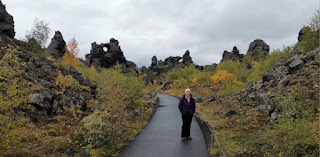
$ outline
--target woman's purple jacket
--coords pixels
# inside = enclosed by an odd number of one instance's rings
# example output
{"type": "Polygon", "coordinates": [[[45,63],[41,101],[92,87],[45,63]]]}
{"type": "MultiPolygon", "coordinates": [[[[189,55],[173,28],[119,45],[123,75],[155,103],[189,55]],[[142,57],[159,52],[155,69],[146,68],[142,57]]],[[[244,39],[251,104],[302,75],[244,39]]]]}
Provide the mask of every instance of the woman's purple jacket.
{"type": "Polygon", "coordinates": [[[184,115],[192,115],[194,114],[196,109],[195,100],[192,96],[191,94],[190,97],[190,105],[188,105],[188,101],[185,97],[185,95],[183,95],[179,102],[178,109],[179,107],[180,112],[184,115]]]}

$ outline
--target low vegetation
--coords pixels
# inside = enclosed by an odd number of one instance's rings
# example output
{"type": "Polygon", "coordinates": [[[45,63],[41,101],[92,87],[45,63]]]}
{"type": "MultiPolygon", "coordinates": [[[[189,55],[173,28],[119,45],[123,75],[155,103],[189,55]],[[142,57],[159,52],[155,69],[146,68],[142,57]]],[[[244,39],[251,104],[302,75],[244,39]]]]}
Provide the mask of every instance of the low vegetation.
{"type": "MultiPolygon", "coordinates": [[[[297,52],[307,54],[319,46],[319,30],[313,31],[306,26],[303,30],[304,34],[303,40],[292,46],[286,46],[281,50],[274,50],[268,55],[264,57],[260,56],[254,61],[250,55],[245,55],[243,62],[225,61],[219,63],[213,71],[198,70],[193,66],[172,71],[167,74],[167,81],[173,81],[163,92],[174,96],[181,97],[186,87],[191,87],[194,97],[201,96],[202,102],[197,103],[197,116],[203,116],[204,120],[215,130],[215,137],[218,138],[222,149],[215,143],[214,148],[209,148],[210,154],[222,154],[222,150],[229,156],[319,156],[319,138],[318,134],[319,122],[319,94],[312,89],[318,89],[319,77],[319,73],[310,69],[301,70],[298,75],[305,75],[309,76],[309,80],[301,80],[299,77],[292,81],[294,85],[278,90],[274,98],[276,103],[277,108],[283,116],[272,122],[268,121],[270,114],[240,105],[238,101],[232,99],[232,95],[240,91],[251,81],[261,81],[264,74],[272,68],[279,59],[289,57],[292,53],[297,52]],[[219,99],[213,102],[204,102],[213,95],[219,95],[219,99]],[[226,116],[230,108],[237,114],[230,116],[226,116]]],[[[319,62],[314,61],[307,64],[319,64],[319,62]]]]}
{"type": "Polygon", "coordinates": [[[103,69],[99,72],[93,67],[89,67],[77,58],[78,46],[74,37],[68,44],[66,48],[66,52],[62,59],[56,60],[51,57],[46,55],[40,45],[37,53],[33,53],[32,44],[12,39],[15,46],[9,46],[1,50],[6,53],[0,61],[0,122],[0,154],[7,156],[38,156],[49,155],[51,156],[82,155],[82,148],[85,148],[88,155],[93,156],[117,156],[122,147],[126,145],[146,126],[152,115],[156,101],[156,93],[153,85],[145,83],[138,74],[134,73],[128,74],[123,74],[119,65],[109,69],[103,69]],[[81,111],[75,104],[61,104],[64,110],[54,115],[48,115],[29,104],[33,92],[38,89],[43,89],[42,86],[25,78],[25,62],[20,61],[17,57],[21,50],[30,53],[36,54],[51,61],[58,68],[56,77],[52,83],[55,87],[52,90],[63,95],[66,89],[76,92],[79,91],[87,91],[95,94],[96,99],[89,100],[86,111],[81,111]],[[72,75],[64,74],[69,65],[82,74],[84,78],[97,85],[97,91],[92,91],[90,87],[80,84],[72,75]],[[36,115],[36,120],[32,119],[33,115],[36,115]]]}

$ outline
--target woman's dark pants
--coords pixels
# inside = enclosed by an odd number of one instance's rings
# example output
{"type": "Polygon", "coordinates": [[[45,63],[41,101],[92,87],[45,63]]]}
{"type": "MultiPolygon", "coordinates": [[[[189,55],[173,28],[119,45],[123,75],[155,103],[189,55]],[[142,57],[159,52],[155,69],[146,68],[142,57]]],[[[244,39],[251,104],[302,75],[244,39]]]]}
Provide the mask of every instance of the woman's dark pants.
{"type": "Polygon", "coordinates": [[[191,124],[193,116],[194,115],[186,115],[182,114],[183,126],[182,125],[181,137],[186,137],[190,136],[190,132],[191,124]]]}

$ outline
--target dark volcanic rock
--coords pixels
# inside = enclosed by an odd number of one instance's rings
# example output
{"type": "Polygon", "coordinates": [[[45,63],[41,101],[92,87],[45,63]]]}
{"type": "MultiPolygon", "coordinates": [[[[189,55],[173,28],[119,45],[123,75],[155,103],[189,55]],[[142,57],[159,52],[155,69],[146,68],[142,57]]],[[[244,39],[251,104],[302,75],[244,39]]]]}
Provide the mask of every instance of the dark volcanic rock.
{"type": "Polygon", "coordinates": [[[187,50],[183,56],[182,59],[183,59],[182,63],[186,66],[190,66],[188,65],[193,64],[192,58],[191,58],[189,50],[187,50]]]}
{"type": "Polygon", "coordinates": [[[171,56],[165,59],[163,64],[169,66],[181,65],[183,64],[179,64],[180,62],[179,61],[183,58],[179,56],[171,56]]]}
{"type": "Polygon", "coordinates": [[[193,99],[195,99],[195,102],[202,102],[203,100],[201,96],[197,96],[193,99]]]}
{"type": "Polygon", "coordinates": [[[242,62],[244,54],[243,56],[243,54],[239,54],[239,51],[236,46],[234,46],[232,52],[229,52],[225,50],[223,53],[223,56],[221,62],[224,61],[229,60],[238,61],[242,62]]]}
{"type": "Polygon", "coordinates": [[[136,64],[130,61],[127,61],[119,45],[119,43],[117,39],[111,38],[109,43],[104,43],[98,44],[95,42],[92,43],[92,46],[89,54],[86,55],[86,64],[89,66],[94,65],[92,66],[98,67],[102,67],[107,68],[112,67],[118,63],[120,64],[124,73],[126,73],[132,71],[132,70],[137,71],[137,69],[136,64]],[[104,48],[107,48],[107,51],[104,50],[104,48]]]}
{"type": "Polygon", "coordinates": [[[11,38],[13,38],[15,36],[14,25],[13,17],[6,11],[6,8],[0,0],[0,34],[7,36],[11,38]]]}
{"type": "Polygon", "coordinates": [[[157,57],[155,56],[152,57],[151,67],[153,67],[157,65],[158,63],[157,57]]]}
{"type": "Polygon", "coordinates": [[[304,65],[304,61],[300,59],[296,59],[294,60],[289,64],[290,72],[290,73],[294,73],[296,71],[301,69],[304,65]]]}
{"type": "Polygon", "coordinates": [[[264,74],[263,77],[263,82],[268,82],[276,78],[272,73],[273,72],[268,72],[264,74]]]}
{"type": "Polygon", "coordinates": [[[48,47],[46,51],[46,53],[47,53],[53,57],[53,58],[58,59],[62,57],[64,55],[65,51],[66,42],[64,40],[62,35],[60,31],[56,31],[54,36],[51,41],[51,42],[48,47]]]}
{"type": "MultiPolygon", "coordinates": [[[[147,82],[149,82],[153,83],[153,79],[157,79],[159,84],[163,84],[162,83],[164,80],[164,74],[170,71],[175,69],[182,68],[186,67],[192,64],[193,64],[192,58],[191,58],[189,50],[186,50],[186,51],[183,56],[184,57],[176,56],[171,56],[167,58],[163,61],[161,60],[157,60],[157,56],[153,56],[151,60],[151,64],[148,68],[144,67],[143,67],[141,72],[146,75],[146,76],[142,78],[147,82]]],[[[199,69],[203,69],[203,67],[196,67],[199,69]]]]}
{"type": "Polygon", "coordinates": [[[319,52],[319,48],[308,53],[302,53],[292,52],[287,58],[283,58],[279,59],[271,69],[263,75],[262,81],[258,82],[249,82],[244,89],[237,93],[233,95],[233,100],[237,100],[239,102],[243,102],[245,106],[249,106],[254,108],[259,105],[264,104],[265,109],[262,110],[268,110],[269,114],[269,120],[274,118],[275,115],[278,115],[277,110],[277,104],[275,98],[276,92],[280,90],[286,89],[290,90],[300,88],[303,86],[304,90],[315,91],[315,89],[319,88],[318,85],[314,85],[314,80],[319,80],[319,75],[318,71],[319,67],[319,60],[317,60],[316,56],[319,52]]]}
{"type": "Polygon", "coordinates": [[[229,111],[225,113],[225,116],[229,117],[230,116],[238,114],[235,112],[237,111],[235,111],[231,109],[229,109],[229,111]]]}
{"type": "Polygon", "coordinates": [[[206,100],[206,103],[214,101],[218,99],[219,97],[219,95],[214,95],[212,96],[206,100]]]}
{"type": "Polygon", "coordinates": [[[204,66],[196,65],[195,68],[199,70],[203,70],[204,68],[204,66]]]}
{"type": "Polygon", "coordinates": [[[254,41],[250,43],[249,48],[247,52],[247,56],[249,54],[251,55],[253,59],[258,59],[259,55],[259,52],[264,54],[263,55],[265,56],[269,54],[269,49],[270,51],[269,45],[267,45],[264,41],[260,39],[258,39],[254,40],[254,41]]]}
{"type": "Polygon", "coordinates": [[[305,32],[306,32],[310,31],[310,27],[306,26],[300,29],[302,30],[299,31],[298,38],[298,42],[301,42],[303,39],[305,32]]]}
{"type": "Polygon", "coordinates": [[[166,82],[162,88],[162,90],[166,90],[171,88],[170,87],[169,85],[173,84],[174,80],[170,80],[169,82],[166,82]]]}
{"type": "Polygon", "coordinates": [[[83,111],[86,110],[88,101],[93,98],[96,90],[96,85],[87,80],[83,78],[81,74],[72,67],[71,66],[63,67],[56,67],[53,61],[35,54],[26,52],[22,52],[17,55],[17,60],[20,62],[24,62],[26,63],[23,75],[22,75],[24,79],[33,84],[37,84],[43,86],[38,89],[31,94],[31,99],[29,103],[37,108],[38,110],[45,111],[47,115],[64,113],[65,111],[73,105],[77,108],[83,111]],[[71,75],[73,79],[79,82],[79,88],[75,89],[68,88],[64,88],[56,84],[56,79],[58,75],[59,69],[64,76],[71,75]],[[90,87],[86,89],[84,86],[90,87]]]}
{"type": "Polygon", "coordinates": [[[59,94],[52,92],[48,90],[39,90],[32,94],[31,99],[32,105],[36,107],[36,108],[40,110],[44,110],[47,111],[47,114],[50,114],[54,112],[53,110],[53,106],[61,106],[59,100],[61,100],[61,96],[59,94]]]}

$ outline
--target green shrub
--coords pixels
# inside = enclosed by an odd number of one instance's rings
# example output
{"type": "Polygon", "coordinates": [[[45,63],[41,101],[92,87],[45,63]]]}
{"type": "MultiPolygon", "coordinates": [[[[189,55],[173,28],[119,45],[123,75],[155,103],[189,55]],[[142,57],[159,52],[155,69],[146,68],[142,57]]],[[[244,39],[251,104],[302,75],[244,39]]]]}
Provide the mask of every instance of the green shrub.
{"type": "Polygon", "coordinates": [[[190,66],[181,69],[177,69],[173,71],[167,73],[166,78],[167,81],[174,80],[174,82],[172,86],[176,89],[190,87],[190,86],[194,86],[206,84],[211,84],[210,77],[212,72],[215,71],[215,65],[207,66],[206,70],[201,71],[197,69],[196,69],[194,65],[190,65],[190,66]]]}
{"type": "Polygon", "coordinates": [[[265,57],[265,55],[263,51],[262,52],[261,48],[259,48],[260,50],[258,52],[258,59],[261,59],[265,57]]]}
{"type": "Polygon", "coordinates": [[[80,61],[78,64],[78,66],[76,68],[77,71],[81,73],[84,78],[91,81],[97,81],[98,78],[100,74],[99,73],[93,66],[89,67],[84,64],[84,63],[80,61]]]}
{"type": "Polygon", "coordinates": [[[103,111],[97,110],[92,114],[86,117],[82,120],[83,126],[86,131],[84,136],[86,141],[89,145],[89,148],[93,148],[92,149],[105,147],[111,150],[115,150],[120,148],[117,145],[122,143],[127,140],[133,135],[133,132],[130,125],[129,120],[129,116],[125,114],[125,112],[116,106],[112,106],[117,109],[108,108],[108,110],[103,111]]]}
{"type": "Polygon", "coordinates": [[[238,80],[233,73],[231,73],[226,70],[217,70],[214,75],[210,76],[212,77],[210,78],[213,83],[218,85],[219,87],[219,93],[225,95],[230,95],[240,90],[244,87],[244,83],[238,80]]]}
{"type": "Polygon", "coordinates": [[[221,87],[219,89],[219,93],[223,95],[231,95],[238,91],[239,91],[244,88],[245,84],[245,83],[235,80],[230,83],[222,83],[221,87]]]}
{"type": "Polygon", "coordinates": [[[189,83],[186,79],[182,78],[174,81],[172,86],[176,89],[189,87],[190,85],[190,81],[189,83]]]}
{"type": "Polygon", "coordinates": [[[315,112],[317,105],[310,105],[307,100],[301,101],[297,101],[290,94],[286,95],[282,93],[278,92],[276,97],[277,101],[277,105],[281,111],[282,117],[277,120],[275,124],[266,131],[267,139],[267,143],[271,148],[266,153],[267,155],[284,156],[319,156],[319,145],[318,143],[319,139],[318,132],[319,124],[316,118],[317,116],[315,112]]]}
{"type": "Polygon", "coordinates": [[[204,84],[208,85],[211,84],[210,76],[211,76],[210,72],[206,72],[202,71],[204,72],[200,72],[196,75],[195,75],[191,81],[193,86],[200,85],[204,85],[204,84]]]}
{"type": "Polygon", "coordinates": [[[221,70],[225,70],[234,75],[236,80],[243,82],[246,82],[248,74],[248,72],[242,65],[239,61],[235,61],[237,62],[230,60],[226,61],[224,61],[218,64],[217,67],[217,71],[221,70]]]}
{"type": "MultiPolygon", "coordinates": [[[[62,74],[60,70],[58,70],[58,75],[55,79],[55,80],[54,84],[58,86],[62,89],[64,88],[68,89],[67,88],[72,90],[76,90],[85,89],[90,92],[90,87],[82,85],[75,79],[74,79],[72,75],[66,75],[66,76],[62,74]]],[[[63,93],[63,91],[59,91],[62,93],[63,93]]]]}
{"type": "Polygon", "coordinates": [[[249,54],[245,55],[243,58],[243,62],[247,68],[251,68],[251,64],[253,60],[251,55],[249,54]]]}
{"type": "Polygon", "coordinates": [[[319,33],[320,29],[316,30],[318,31],[313,31],[309,28],[311,27],[303,27],[302,30],[303,36],[303,40],[297,43],[296,45],[298,48],[300,50],[306,53],[307,53],[316,48],[319,47],[319,33]]]}
{"type": "Polygon", "coordinates": [[[173,71],[167,73],[166,78],[167,81],[173,80],[184,79],[188,81],[190,81],[195,77],[193,76],[197,75],[200,71],[193,66],[195,65],[190,65],[190,66],[180,69],[177,69],[173,71]]]}
{"type": "Polygon", "coordinates": [[[22,41],[12,38],[7,38],[8,41],[14,46],[18,49],[21,50],[31,53],[36,54],[42,57],[46,57],[48,56],[45,52],[44,54],[44,49],[41,48],[41,47],[34,38],[32,38],[25,42],[26,41],[22,41]]]}
{"type": "Polygon", "coordinates": [[[145,93],[143,92],[146,87],[145,82],[137,76],[134,74],[130,74],[126,76],[125,75],[121,73],[121,69],[119,64],[117,65],[116,65],[114,69],[110,69],[106,70],[104,68],[101,72],[101,76],[99,81],[102,85],[106,83],[106,80],[114,86],[118,86],[122,89],[125,94],[127,99],[130,101],[128,106],[127,107],[132,109],[142,107],[141,96],[145,93]]]}
{"type": "Polygon", "coordinates": [[[20,110],[26,110],[33,109],[31,105],[27,105],[30,99],[31,92],[35,89],[35,85],[30,83],[22,77],[24,70],[25,62],[18,62],[16,55],[20,53],[17,49],[9,45],[8,48],[1,48],[6,53],[0,61],[0,133],[0,154],[3,154],[4,152],[8,152],[17,150],[21,145],[22,147],[21,139],[23,136],[24,129],[24,125],[28,120],[28,118],[24,116],[23,112],[20,110]]]}
{"type": "Polygon", "coordinates": [[[216,70],[216,65],[206,65],[205,67],[204,65],[203,71],[206,72],[207,72],[212,75],[216,70]]]}
{"type": "Polygon", "coordinates": [[[99,102],[99,108],[91,114],[83,119],[82,122],[84,129],[84,138],[92,156],[110,156],[115,155],[118,150],[126,144],[136,135],[138,131],[142,129],[140,118],[134,115],[134,110],[139,109],[144,116],[144,119],[148,118],[151,113],[145,102],[142,98],[143,94],[154,91],[153,90],[150,85],[146,86],[145,82],[134,73],[125,75],[121,72],[121,68],[118,63],[114,68],[102,69],[97,79],[98,84],[97,93],[97,98],[99,102]]]}
{"type": "Polygon", "coordinates": [[[257,61],[257,65],[254,70],[254,71],[250,73],[247,81],[258,81],[262,80],[262,78],[263,74],[270,70],[281,57],[287,57],[290,53],[291,48],[289,45],[288,47],[284,47],[282,51],[278,50],[274,50],[273,52],[263,59],[258,62],[257,61]]]}

